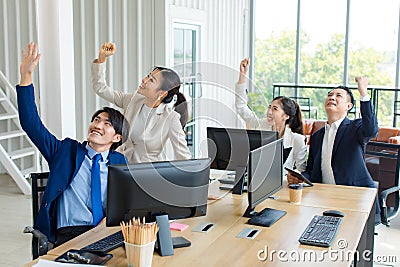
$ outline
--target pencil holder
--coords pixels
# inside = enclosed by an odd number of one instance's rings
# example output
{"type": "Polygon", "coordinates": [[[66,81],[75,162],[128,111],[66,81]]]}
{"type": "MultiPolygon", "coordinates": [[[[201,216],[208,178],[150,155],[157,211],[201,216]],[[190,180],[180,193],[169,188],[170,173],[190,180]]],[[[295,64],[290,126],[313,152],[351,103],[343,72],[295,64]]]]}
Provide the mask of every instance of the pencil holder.
{"type": "Polygon", "coordinates": [[[141,245],[140,245],[124,242],[125,244],[125,248],[127,257],[128,267],[148,267],[152,265],[152,261],[153,255],[154,250],[155,240],[147,244],[141,245]]]}

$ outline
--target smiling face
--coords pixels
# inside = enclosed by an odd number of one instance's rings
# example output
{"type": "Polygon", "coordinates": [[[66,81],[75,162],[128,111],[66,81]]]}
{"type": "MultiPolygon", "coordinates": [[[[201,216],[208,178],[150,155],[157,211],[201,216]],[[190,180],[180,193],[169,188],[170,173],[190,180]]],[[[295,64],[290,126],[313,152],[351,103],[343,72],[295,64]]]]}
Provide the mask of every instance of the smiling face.
{"type": "Polygon", "coordinates": [[[346,91],[343,89],[337,88],[329,92],[325,102],[325,109],[328,116],[329,117],[333,117],[335,121],[338,118],[344,117],[346,116],[348,111],[352,108],[350,97],[346,91]]]}
{"type": "Polygon", "coordinates": [[[160,90],[162,83],[163,78],[162,77],[161,71],[157,69],[156,69],[146,76],[146,77],[142,79],[142,83],[139,86],[137,92],[142,95],[151,100],[155,100],[164,93],[160,90]]]}
{"type": "Polygon", "coordinates": [[[271,107],[272,115],[275,126],[275,127],[278,131],[283,129],[285,127],[285,123],[286,121],[289,117],[289,115],[285,114],[284,110],[283,110],[281,101],[278,99],[273,101],[272,100],[271,107]]]}
{"type": "Polygon", "coordinates": [[[266,111],[266,116],[267,122],[269,125],[273,125],[273,115],[271,107],[271,105],[269,105],[266,111]]]}
{"type": "Polygon", "coordinates": [[[96,152],[102,152],[110,149],[112,144],[120,141],[122,137],[120,134],[117,134],[112,124],[110,123],[108,113],[106,112],[102,112],[93,119],[88,128],[88,138],[87,138],[89,146],[93,148],[96,152]]]}

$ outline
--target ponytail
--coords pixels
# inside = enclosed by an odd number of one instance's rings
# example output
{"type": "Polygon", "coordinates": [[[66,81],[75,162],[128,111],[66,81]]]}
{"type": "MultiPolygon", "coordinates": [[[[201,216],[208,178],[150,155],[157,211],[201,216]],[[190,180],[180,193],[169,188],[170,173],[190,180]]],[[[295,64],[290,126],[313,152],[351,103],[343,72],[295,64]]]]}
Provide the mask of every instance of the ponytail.
{"type": "Polygon", "coordinates": [[[161,102],[167,104],[172,101],[175,95],[178,97],[174,106],[175,111],[181,115],[180,122],[183,129],[187,123],[188,117],[188,111],[186,99],[183,94],[179,91],[181,84],[180,79],[178,75],[174,70],[163,67],[157,66],[152,70],[158,70],[161,72],[162,78],[161,90],[169,92],[168,93],[161,102]]]}
{"type": "Polygon", "coordinates": [[[174,105],[174,110],[180,114],[180,122],[182,126],[182,128],[184,128],[187,122],[188,118],[188,113],[187,102],[185,96],[180,92],[179,91],[176,95],[177,97],[176,101],[174,105]]]}
{"type": "Polygon", "coordinates": [[[294,116],[290,116],[288,124],[292,131],[293,132],[304,135],[303,134],[303,128],[302,113],[300,107],[296,101],[294,100],[292,100],[295,108],[295,112],[294,116]]]}
{"type": "Polygon", "coordinates": [[[285,125],[288,125],[291,130],[295,133],[302,134],[303,136],[303,129],[302,114],[300,108],[300,107],[296,101],[284,96],[279,96],[275,98],[274,97],[273,101],[278,100],[280,101],[282,108],[285,113],[285,114],[289,116],[290,117],[286,120],[285,125]]]}

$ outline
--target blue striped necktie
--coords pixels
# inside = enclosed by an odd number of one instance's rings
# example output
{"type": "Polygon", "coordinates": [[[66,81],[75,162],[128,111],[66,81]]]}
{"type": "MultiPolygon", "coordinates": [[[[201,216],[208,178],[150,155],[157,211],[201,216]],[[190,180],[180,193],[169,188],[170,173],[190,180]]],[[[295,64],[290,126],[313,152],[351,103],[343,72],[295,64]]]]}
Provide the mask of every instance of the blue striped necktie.
{"type": "Polygon", "coordinates": [[[100,169],[99,161],[101,158],[101,154],[96,154],[92,159],[91,181],[91,195],[92,205],[93,223],[95,227],[100,221],[101,221],[103,217],[103,213],[101,195],[101,190],[100,169]]]}

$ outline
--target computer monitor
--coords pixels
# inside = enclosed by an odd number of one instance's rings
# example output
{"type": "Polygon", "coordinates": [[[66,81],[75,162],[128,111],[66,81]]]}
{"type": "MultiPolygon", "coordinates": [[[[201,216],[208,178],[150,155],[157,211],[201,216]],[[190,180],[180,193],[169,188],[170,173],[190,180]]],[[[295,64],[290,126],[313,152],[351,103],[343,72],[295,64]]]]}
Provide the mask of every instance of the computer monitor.
{"type": "Polygon", "coordinates": [[[154,221],[155,215],[162,214],[168,214],[170,219],[179,219],[206,215],[208,191],[210,166],[210,159],[199,159],[132,164],[128,165],[110,165],[108,173],[108,192],[107,196],[106,221],[106,226],[119,226],[121,221],[127,221],[135,217],[145,217],[147,221],[154,221]]]}
{"type": "Polygon", "coordinates": [[[257,205],[282,188],[283,180],[283,139],[279,139],[252,151],[249,153],[248,174],[248,200],[249,204],[244,216],[247,217],[251,217],[257,215],[255,209],[257,205]]]}
{"type": "Polygon", "coordinates": [[[275,131],[254,130],[234,128],[225,128],[207,127],[208,152],[209,157],[213,160],[211,164],[211,169],[228,170],[236,171],[237,166],[246,166],[248,161],[248,153],[253,150],[278,139],[279,132],[275,131]]]}
{"type": "MultiPolygon", "coordinates": [[[[130,220],[134,217],[139,218],[145,217],[146,222],[157,221],[159,228],[157,243],[159,253],[163,256],[173,254],[172,241],[169,226],[169,219],[179,219],[206,215],[210,167],[211,160],[207,158],[205,159],[199,159],[145,163],[132,164],[128,165],[110,165],[108,169],[108,183],[106,217],[106,226],[118,226],[121,222],[130,220]]],[[[173,244],[178,247],[184,245],[180,244],[173,244]]],[[[190,241],[186,240],[189,246],[190,241]]]]}
{"type": "Polygon", "coordinates": [[[236,171],[235,182],[235,186],[232,193],[241,193],[244,183],[244,178],[243,178],[248,161],[249,152],[262,146],[278,139],[279,137],[279,132],[275,131],[253,130],[233,128],[225,128],[207,127],[208,157],[212,159],[211,168],[214,169],[236,171]]]}

